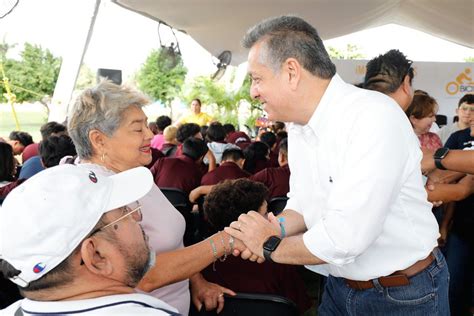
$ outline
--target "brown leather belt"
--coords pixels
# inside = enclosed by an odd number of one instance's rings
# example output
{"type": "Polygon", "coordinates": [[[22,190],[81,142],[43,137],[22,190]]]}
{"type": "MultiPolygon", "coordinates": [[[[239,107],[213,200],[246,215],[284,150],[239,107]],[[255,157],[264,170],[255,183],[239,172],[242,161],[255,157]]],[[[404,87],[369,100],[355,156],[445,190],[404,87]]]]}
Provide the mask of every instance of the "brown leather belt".
{"type": "MultiPolygon", "coordinates": [[[[409,278],[419,273],[428,267],[435,259],[433,252],[431,252],[426,258],[418,261],[409,267],[403,270],[397,271],[392,274],[391,275],[377,278],[378,282],[384,287],[388,287],[405,286],[410,284],[409,278]]],[[[346,285],[353,289],[362,290],[373,288],[374,286],[373,280],[365,281],[357,281],[353,280],[345,279],[346,285]]]]}

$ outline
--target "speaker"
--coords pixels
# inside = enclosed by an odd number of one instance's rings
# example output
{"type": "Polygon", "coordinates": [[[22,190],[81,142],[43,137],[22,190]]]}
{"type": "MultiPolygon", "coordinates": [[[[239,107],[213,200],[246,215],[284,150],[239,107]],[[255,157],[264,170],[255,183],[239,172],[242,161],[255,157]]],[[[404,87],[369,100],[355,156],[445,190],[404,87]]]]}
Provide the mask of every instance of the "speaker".
{"type": "Polygon", "coordinates": [[[106,78],[110,80],[114,83],[118,85],[121,85],[122,81],[122,74],[121,70],[111,69],[99,68],[97,71],[97,82],[99,82],[101,78],[106,78]]]}

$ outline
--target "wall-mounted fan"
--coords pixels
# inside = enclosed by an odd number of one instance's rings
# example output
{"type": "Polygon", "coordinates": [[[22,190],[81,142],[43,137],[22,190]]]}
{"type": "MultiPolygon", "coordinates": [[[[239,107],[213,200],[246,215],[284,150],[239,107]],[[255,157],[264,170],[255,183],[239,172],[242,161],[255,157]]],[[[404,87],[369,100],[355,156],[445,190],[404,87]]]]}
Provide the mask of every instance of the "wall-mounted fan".
{"type": "Polygon", "coordinates": [[[158,21],[158,36],[161,49],[160,55],[161,53],[162,57],[162,58],[166,60],[166,67],[170,70],[174,68],[177,65],[181,55],[181,53],[178,40],[176,35],[172,27],[171,27],[165,23],[160,21],[159,23],[158,21]],[[176,45],[173,41],[169,45],[165,45],[162,41],[162,39],[160,33],[160,26],[163,24],[169,27],[176,41],[176,45]]]}
{"type": "Polygon", "coordinates": [[[220,54],[217,58],[219,61],[216,66],[217,66],[217,70],[216,71],[211,77],[211,79],[216,80],[218,80],[224,75],[226,68],[230,63],[232,58],[232,54],[231,51],[225,50],[220,54]]]}

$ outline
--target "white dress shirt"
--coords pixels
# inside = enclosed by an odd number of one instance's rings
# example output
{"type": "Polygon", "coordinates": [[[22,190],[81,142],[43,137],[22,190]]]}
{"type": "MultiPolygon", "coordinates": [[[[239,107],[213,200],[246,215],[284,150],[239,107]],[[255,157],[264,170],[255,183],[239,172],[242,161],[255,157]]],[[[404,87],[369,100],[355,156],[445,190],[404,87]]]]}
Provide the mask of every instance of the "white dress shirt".
{"type": "Polygon", "coordinates": [[[319,104],[307,125],[289,124],[289,164],[291,170],[289,200],[286,207],[302,214],[308,230],[303,235],[304,244],[310,252],[329,264],[306,267],[318,273],[356,280],[367,280],[390,274],[408,267],[417,261],[426,258],[437,244],[438,225],[431,211],[432,206],[427,200],[427,195],[423,186],[420,164],[422,156],[417,138],[408,119],[396,102],[381,93],[360,89],[346,83],[336,74],[332,79],[319,104]]]}

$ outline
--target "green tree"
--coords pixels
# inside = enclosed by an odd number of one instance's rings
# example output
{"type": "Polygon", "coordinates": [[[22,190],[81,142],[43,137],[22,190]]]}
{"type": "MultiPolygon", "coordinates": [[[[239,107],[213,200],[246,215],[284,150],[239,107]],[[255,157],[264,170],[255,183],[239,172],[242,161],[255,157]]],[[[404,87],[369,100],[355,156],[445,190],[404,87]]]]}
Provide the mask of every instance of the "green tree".
{"type": "Polygon", "coordinates": [[[333,47],[331,46],[328,47],[328,52],[329,56],[333,59],[363,59],[366,57],[361,53],[359,52],[360,48],[356,45],[351,44],[347,44],[346,48],[341,50],[333,47]]]}
{"type": "Polygon", "coordinates": [[[181,90],[187,71],[183,64],[182,57],[178,54],[169,53],[169,48],[160,48],[160,49],[152,51],[141,68],[138,72],[136,78],[139,88],[150,96],[156,100],[160,101],[171,108],[171,101],[178,96],[181,90]]]}
{"type": "MultiPolygon", "coordinates": [[[[17,102],[29,101],[31,102],[40,101],[46,96],[52,96],[56,83],[58,77],[61,64],[61,59],[55,56],[47,49],[43,50],[41,46],[25,43],[24,48],[20,55],[22,60],[18,61],[11,59],[5,59],[3,63],[3,67],[11,85],[12,92],[16,95],[17,102]]],[[[4,91],[2,84],[2,96],[4,91]]],[[[2,46],[3,50],[6,47],[2,46]]]]}
{"type": "Polygon", "coordinates": [[[240,102],[244,100],[251,104],[251,114],[244,123],[250,126],[253,126],[257,117],[261,116],[262,111],[258,101],[252,99],[249,92],[250,90],[250,80],[247,76],[240,88],[237,92],[229,92],[225,85],[206,76],[205,76],[195,78],[190,87],[185,99],[186,103],[190,103],[193,98],[200,98],[203,103],[208,104],[214,104],[217,106],[216,110],[212,115],[214,118],[223,123],[233,123],[236,127],[239,123],[238,118],[238,113],[240,102]]]}
{"type": "Polygon", "coordinates": [[[474,56],[472,56],[464,58],[464,61],[467,62],[474,62],[474,56]]]}
{"type": "Polygon", "coordinates": [[[96,81],[96,76],[95,74],[90,67],[85,64],[82,64],[80,69],[76,83],[76,85],[75,89],[79,90],[83,90],[90,87],[94,85],[96,81]]]}

